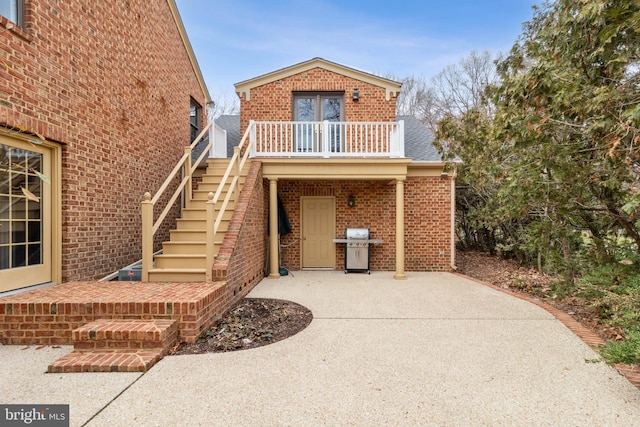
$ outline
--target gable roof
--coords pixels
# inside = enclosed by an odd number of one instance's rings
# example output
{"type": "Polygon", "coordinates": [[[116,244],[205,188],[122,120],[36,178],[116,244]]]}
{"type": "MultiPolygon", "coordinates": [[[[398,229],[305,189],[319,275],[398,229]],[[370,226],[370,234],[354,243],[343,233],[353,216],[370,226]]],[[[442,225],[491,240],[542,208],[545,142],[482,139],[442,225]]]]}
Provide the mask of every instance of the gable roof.
{"type": "Polygon", "coordinates": [[[246,80],[239,82],[235,84],[236,92],[240,98],[244,93],[247,101],[250,100],[250,90],[256,87],[316,68],[320,68],[356,79],[386,89],[386,97],[388,101],[391,97],[392,92],[397,96],[400,91],[401,83],[372,74],[329,61],[319,57],[310,60],[306,61],[246,80]]]}
{"type": "Polygon", "coordinates": [[[179,33],[197,79],[205,98],[205,104],[208,104],[211,100],[211,98],[193,49],[188,37],[182,20],[179,13],[175,0],[167,0],[169,6],[179,33]]]}

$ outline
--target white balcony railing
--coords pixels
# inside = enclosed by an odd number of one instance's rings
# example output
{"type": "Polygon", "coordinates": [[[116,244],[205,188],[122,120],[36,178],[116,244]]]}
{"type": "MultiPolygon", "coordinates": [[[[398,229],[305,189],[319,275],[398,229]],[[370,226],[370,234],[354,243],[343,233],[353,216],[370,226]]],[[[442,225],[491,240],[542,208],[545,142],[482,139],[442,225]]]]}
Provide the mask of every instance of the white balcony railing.
{"type": "Polygon", "coordinates": [[[327,121],[315,122],[251,121],[249,125],[250,131],[251,157],[347,157],[351,156],[364,157],[404,157],[404,122],[331,122],[327,121]]]}

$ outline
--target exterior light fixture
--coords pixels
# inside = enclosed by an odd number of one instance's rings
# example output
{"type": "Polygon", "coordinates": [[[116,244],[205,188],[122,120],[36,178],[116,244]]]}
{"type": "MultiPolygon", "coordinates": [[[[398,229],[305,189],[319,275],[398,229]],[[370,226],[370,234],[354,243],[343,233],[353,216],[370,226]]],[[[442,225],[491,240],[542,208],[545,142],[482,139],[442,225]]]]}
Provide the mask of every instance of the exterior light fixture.
{"type": "Polygon", "coordinates": [[[348,198],[348,206],[352,208],[356,206],[356,200],[354,195],[349,195],[348,198]]]}
{"type": "Polygon", "coordinates": [[[356,102],[359,100],[359,92],[357,88],[354,88],[352,96],[353,101],[356,102]]]}

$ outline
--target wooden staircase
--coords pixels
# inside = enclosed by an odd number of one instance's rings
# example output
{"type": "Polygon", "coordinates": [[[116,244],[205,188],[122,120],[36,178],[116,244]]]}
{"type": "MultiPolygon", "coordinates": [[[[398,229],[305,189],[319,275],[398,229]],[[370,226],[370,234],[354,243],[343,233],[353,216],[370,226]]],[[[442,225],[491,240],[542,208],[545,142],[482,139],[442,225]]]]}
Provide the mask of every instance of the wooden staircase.
{"type": "MultiPolygon", "coordinates": [[[[149,271],[149,282],[204,282],[206,278],[206,205],[209,193],[216,193],[229,163],[229,159],[208,159],[206,171],[197,187],[193,192],[193,198],[182,211],[182,216],[177,221],[176,229],[170,231],[170,240],[163,243],[163,250],[161,255],[156,255],[154,259],[154,266],[149,271]]],[[[214,237],[215,247],[214,256],[217,254],[233,214],[236,202],[237,192],[231,195],[217,233],[214,237]]],[[[221,208],[227,193],[229,183],[223,188],[219,199],[215,206],[216,216],[221,208]]],[[[241,189],[247,174],[249,162],[241,173],[239,182],[241,189]]]]}

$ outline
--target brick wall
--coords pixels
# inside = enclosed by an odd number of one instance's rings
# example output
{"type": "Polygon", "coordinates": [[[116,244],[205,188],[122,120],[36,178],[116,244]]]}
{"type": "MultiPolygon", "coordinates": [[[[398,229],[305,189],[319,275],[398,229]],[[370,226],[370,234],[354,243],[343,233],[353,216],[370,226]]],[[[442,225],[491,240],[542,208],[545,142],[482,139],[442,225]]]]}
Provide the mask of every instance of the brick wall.
{"type": "Polygon", "coordinates": [[[408,271],[451,271],[451,177],[444,178],[438,177],[407,178],[405,185],[405,268],[408,271]]]}
{"type": "Polygon", "coordinates": [[[250,102],[245,97],[241,97],[241,135],[246,129],[250,120],[263,121],[292,121],[292,93],[298,91],[328,91],[345,92],[344,104],[345,121],[375,121],[390,122],[396,120],[395,109],[395,96],[387,101],[385,89],[377,86],[320,68],[316,68],[251,89],[250,102]],[[350,96],[354,88],[359,88],[359,101],[354,102],[350,96]]]}
{"type": "Polygon", "coordinates": [[[213,281],[226,283],[224,311],[226,311],[249,292],[264,276],[266,248],[266,230],[267,224],[265,216],[266,208],[262,175],[261,162],[252,162],[239,199],[234,209],[234,213],[227,230],[224,239],[213,267],[213,281]]]}
{"type": "Polygon", "coordinates": [[[25,28],[13,28],[4,18],[0,24],[0,82],[0,127],[21,127],[62,144],[63,280],[98,278],[141,257],[141,233],[140,204],[144,191],[156,191],[189,142],[189,111],[190,95],[204,107],[204,97],[188,58],[167,1],[93,1],[26,0],[25,28]]]}
{"type": "MultiPolygon", "coordinates": [[[[292,226],[292,233],[281,237],[282,266],[292,270],[299,270],[301,266],[300,242],[301,236],[300,196],[335,196],[336,206],[336,237],[344,237],[346,228],[370,228],[371,238],[384,239],[384,244],[371,247],[371,270],[395,271],[395,228],[396,224],[395,197],[395,185],[390,185],[388,181],[278,181],[278,191],[287,212],[288,218],[292,226]],[[350,208],[347,204],[349,195],[355,195],[356,206],[350,208]]],[[[450,198],[450,178],[430,177],[412,177],[405,180],[405,270],[410,271],[450,271],[450,198]]],[[[344,245],[338,244],[336,248],[336,269],[344,269],[344,245]]],[[[264,186],[268,194],[268,181],[264,186]]]]}

